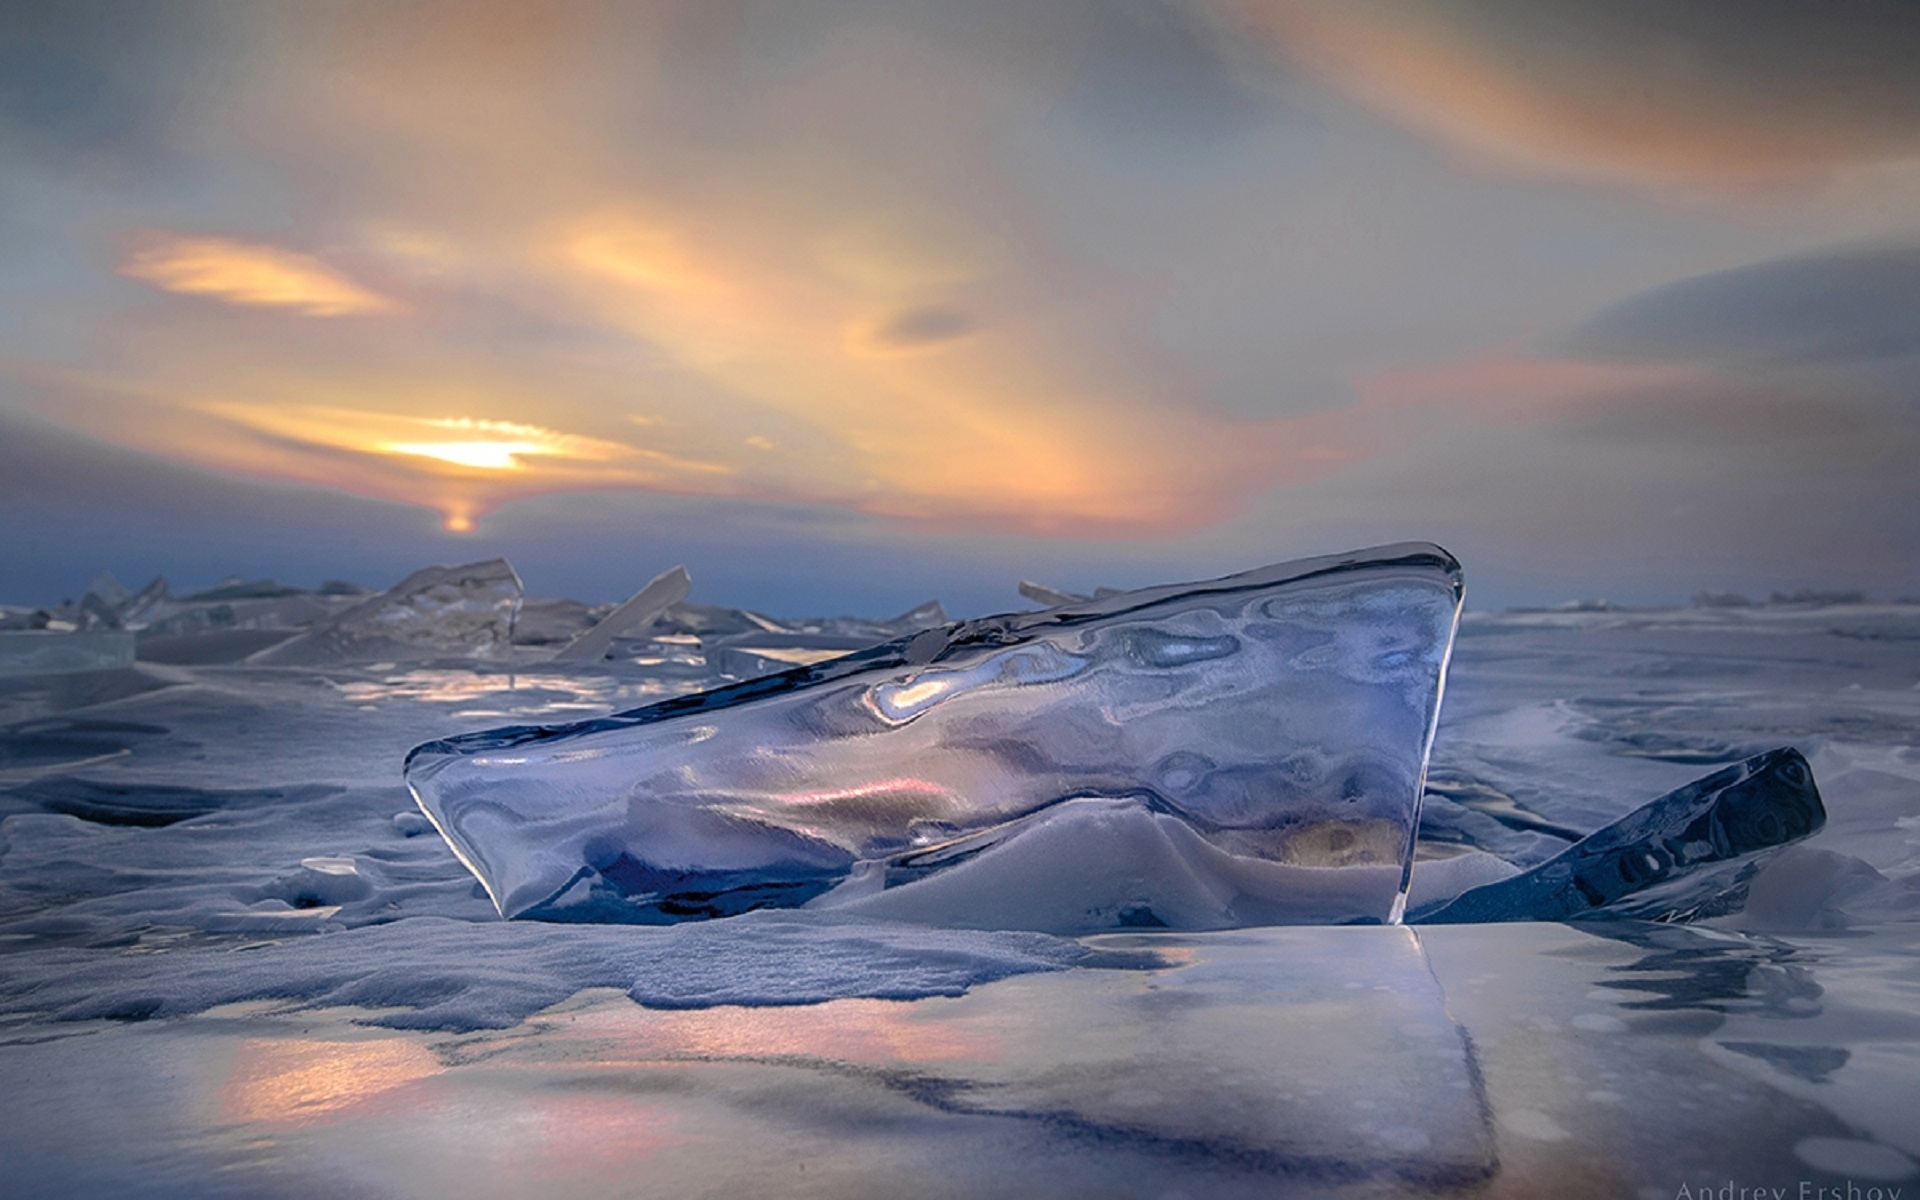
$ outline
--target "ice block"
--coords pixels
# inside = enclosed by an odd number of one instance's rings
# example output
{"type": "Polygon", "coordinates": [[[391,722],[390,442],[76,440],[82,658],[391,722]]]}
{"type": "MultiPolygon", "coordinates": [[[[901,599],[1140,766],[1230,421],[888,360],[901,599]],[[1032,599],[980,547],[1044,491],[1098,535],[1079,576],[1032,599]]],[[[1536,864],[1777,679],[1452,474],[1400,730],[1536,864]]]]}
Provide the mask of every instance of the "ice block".
{"type": "Polygon", "coordinates": [[[726,916],[766,906],[859,902],[951,875],[929,920],[965,925],[1011,884],[992,863],[1021,863],[1015,883],[1046,899],[1052,878],[1073,883],[1027,917],[1016,907],[984,923],[1066,929],[1397,921],[1404,901],[1420,794],[1463,591],[1460,564],[1441,547],[1414,542],[1280,564],[1205,582],[1161,586],[932,629],[810,666],[573,725],[507,727],[430,742],[411,751],[405,771],[417,801],[507,917],[655,922],[726,916]],[[1111,862],[1113,846],[1126,846],[1129,866],[1111,862]]]}

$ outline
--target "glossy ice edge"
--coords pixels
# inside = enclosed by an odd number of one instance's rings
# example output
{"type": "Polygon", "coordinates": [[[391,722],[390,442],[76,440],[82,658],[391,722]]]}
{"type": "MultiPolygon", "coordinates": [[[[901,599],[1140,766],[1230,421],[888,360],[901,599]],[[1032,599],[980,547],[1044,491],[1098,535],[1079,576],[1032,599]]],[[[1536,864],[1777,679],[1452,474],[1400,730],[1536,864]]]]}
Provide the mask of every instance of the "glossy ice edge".
{"type": "MultiPolygon", "coordinates": [[[[1444,604],[1444,631],[1435,620],[1425,651],[1438,662],[1431,678],[1422,681],[1422,725],[1415,748],[1412,728],[1392,739],[1411,774],[1405,796],[1395,801],[1397,878],[1390,910],[1379,910],[1371,920],[1397,920],[1404,905],[1421,793],[1462,596],[1460,564],[1444,550],[1428,543],[1406,543],[1283,563],[1204,582],[1159,586],[1038,612],[983,618],[903,638],[823,663],[595,719],[554,726],[513,726],[436,740],[415,748],[407,757],[407,779],[420,806],[492,896],[504,915],[521,915],[542,906],[517,893],[510,898],[482,862],[490,855],[462,835],[458,811],[440,812],[432,794],[434,778],[451,767],[497,751],[567,754],[555,744],[579,738],[603,744],[607,735],[689,718],[727,720],[728,711],[813,693],[915,678],[928,667],[950,671],[1005,651],[1092,629],[1185,614],[1210,603],[1267,604],[1264,594],[1295,596],[1355,587],[1417,587],[1434,596],[1429,603],[1437,617],[1444,604]]],[[[955,830],[962,837],[1025,818],[1072,796],[1114,795],[1112,788],[1088,787],[1067,790],[1023,810],[1006,812],[955,830]]],[[[1371,731],[1357,727],[1341,733],[1350,741],[1364,741],[1371,731]]],[[[633,920],[662,918],[603,913],[597,919],[633,920]]],[[[547,910],[537,915],[567,917],[547,910]]]]}
{"type": "MultiPolygon", "coordinates": [[[[1173,599],[1257,591],[1378,568],[1445,571],[1453,580],[1456,629],[1464,588],[1461,564],[1451,553],[1434,543],[1402,542],[1338,554],[1287,561],[1208,581],[1154,586],[1041,611],[995,615],[958,622],[944,629],[927,630],[826,661],[597,718],[557,725],[513,725],[436,739],[412,748],[403,765],[410,773],[417,759],[434,754],[457,755],[488,749],[515,747],[550,739],[642,726],[688,715],[703,714],[869,672],[942,663],[977,649],[1017,645],[1026,635],[1144,612],[1173,599]]],[[[1450,636],[1445,653],[1450,657],[1453,641],[1450,636]]]]}
{"type": "Polygon", "coordinates": [[[1720,915],[1741,907],[1749,879],[1774,851],[1820,831],[1827,817],[1809,765],[1798,750],[1783,746],[1700,778],[1637,809],[1521,875],[1473,889],[1412,917],[1414,924],[1441,924],[1618,917],[1659,921],[1687,920],[1720,915]]]}

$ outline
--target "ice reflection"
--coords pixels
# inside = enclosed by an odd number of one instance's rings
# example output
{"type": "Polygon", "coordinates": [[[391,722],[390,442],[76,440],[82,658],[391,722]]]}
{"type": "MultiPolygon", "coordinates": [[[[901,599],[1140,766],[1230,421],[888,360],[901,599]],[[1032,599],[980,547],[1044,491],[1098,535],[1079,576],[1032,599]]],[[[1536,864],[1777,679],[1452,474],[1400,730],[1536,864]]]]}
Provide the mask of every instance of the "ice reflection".
{"type": "Polygon", "coordinates": [[[419,702],[452,705],[485,702],[488,714],[520,717],[565,716],[626,704],[651,701],[698,690],[702,681],[652,677],[641,680],[609,672],[562,672],[441,669],[414,669],[379,675],[373,678],[328,681],[347,701],[363,705],[419,702]]]}
{"type": "Polygon", "coordinates": [[[568,1015],[563,1038],[585,1049],[585,1057],[569,1056],[569,1062],[588,1067],[628,1065],[668,1057],[764,1059],[775,1057],[799,1057],[875,1065],[995,1059],[1005,1052],[1005,1037],[1001,1020],[983,1015],[950,1016],[947,1003],[844,999],[807,1007],[719,1007],[695,1010],[644,1010],[620,1003],[568,1015]]]}
{"type": "MultiPolygon", "coordinates": [[[[1622,997],[1622,1009],[1671,1014],[1700,1013],[1703,1055],[1730,1074],[1822,1108],[1850,1127],[1837,1144],[1849,1146],[1860,1161],[1904,1162],[1889,1179],[1920,1177],[1920,1124],[1911,1115],[1920,1111],[1920,981],[1902,959],[1913,951],[1909,935],[1866,934],[1895,954],[1839,953],[1834,945],[1677,927],[1628,925],[1594,932],[1646,951],[1641,957],[1614,970],[1624,978],[1601,981],[1601,988],[1630,988],[1648,998],[1622,997]]],[[[1802,1165],[1819,1165],[1798,1147],[1795,1156],[1802,1165]]]]}
{"type": "Polygon", "coordinates": [[[409,1083],[438,1074],[445,1068],[427,1047],[405,1040],[331,1041],[304,1039],[248,1039],[236,1046],[234,1064],[221,1091],[221,1110],[228,1121],[296,1125],[361,1107],[409,1083]]]}
{"type": "Polygon", "coordinates": [[[697,1141],[696,1136],[683,1128],[685,1117],[670,1101],[651,1101],[627,1094],[569,1091],[545,1093],[530,1099],[521,1136],[515,1138],[508,1128],[494,1130],[502,1136],[494,1142],[494,1153],[518,1175],[543,1182],[573,1177],[584,1168],[613,1166],[646,1159],[659,1151],[697,1141]]]}
{"type": "Polygon", "coordinates": [[[1338,1185],[1370,1181],[1443,1189],[1487,1180],[1498,1170],[1473,1046],[1452,1019],[1414,931],[1403,928],[1274,928],[1214,935],[1116,935],[1097,939],[1104,945],[1149,949],[1168,965],[1153,971],[1064,970],[1003,980],[958,997],[915,1001],[841,1000],[810,1007],[647,1011],[612,995],[571,1002],[512,1032],[470,1038],[458,1054],[492,1069],[558,1077],[567,1091],[629,1095],[669,1088],[688,1097],[740,1094],[741,1110],[718,1118],[722,1131],[739,1118],[770,1121],[790,1139],[835,1126],[833,1112],[886,1111],[942,1136],[985,1136],[1036,1164],[1095,1146],[1165,1180],[1199,1168],[1263,1186],[1286,1180],[1338,1185]],[[774,1111],[756,1097],[777,1094],[810,1097],[774,1111]]]}
{"type": "Polygon", "coordinates": [[[1805,1017],[1820,1013],[1822,989],[1812,972],[1813,955],[1787,942],[1720,931],[1698,931],[1684,926],[1620,922],[1592,924],[1588,932],[1645,951],[1639,958],[1611,969],[1608,977],[1597,982],[1598,988],[1621,992],[1620,1007],[1632,1011],[1706,1010],[1720,1013],[1749,1012],[1779,1017],[1805,1017]]]}
{"type": "Polygon", "coordinates": [[[1912,977],[1912,934],[1871,934],[1881,945],[1759,937],[1713,928],[1623,922],[1440,927],[1420,929],[1455,1017],[1473,1031],[1497,1125],[1503,1173],[1553,1178],[1558,1194],[1674,1194],[1679,1182],[1736,1173],[1756,1183],[1792,1186],[1834,1171],[1827,1153],[1842,1146],[1852,1163],[1898,1164],[1920,1155],[1920,1069],[1920,981],[1912,977]]]}

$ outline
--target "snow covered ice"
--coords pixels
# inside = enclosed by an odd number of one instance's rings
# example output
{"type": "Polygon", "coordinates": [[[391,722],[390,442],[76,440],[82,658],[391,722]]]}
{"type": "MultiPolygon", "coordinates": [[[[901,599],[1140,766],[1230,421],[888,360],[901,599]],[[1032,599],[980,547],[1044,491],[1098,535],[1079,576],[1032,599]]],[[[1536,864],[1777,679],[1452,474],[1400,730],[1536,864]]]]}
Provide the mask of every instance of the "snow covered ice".
{"type": "Polygon", "coordinates": [[[1420,790],[1462,593],[1459,566],[1443,549],[1414,543],[1269,567],[1201,584],[1167,586],[936,629],[786,674],[566,726],[506,728],[427,743],[408,756],[407,777],[420,803],[506,915],[660,922],[812,901],[878,916],[1068,932],[1123,926],[1189,927],[1395,919],[1404,898],[1420,790]],[[971,877],[928,903],[929,878],[949,871],[971,877]]]}
{"type": "MultiPolygon", "coordinates": [[[[408,749],[463,729],[556,727],[746,683],[743,671],[946,626],[930,606],[889,619],[775,617],[688,599],[613,638],[601,662],[551,661],[612,607],[527,599],[517,620],[408,652],[358,636],[295,666],[259,658],[376,595],[238,579],[198,593],[95,598],[138,646],[132,666],[0,678],[0,1158],[10,1196],[507,1196],[564,1189],[628,1196],[1064,1195],[1101,1197],[1474,1194],[1673,1197],[1684,1183],[1916,1187],[1920,1093],[1920,606],[1821,599],[1675,609],[1465,613],[1454,649],[1412,860],[1409,915],[1633,847],[1712,842],[1694,827],[1779,747],[1798,747],[1817,782],[1826,823],[1800,841],[1717,857],[1638,895],[1691,922],[1657,923],[1605,906],[1569,921],[1045,933],[1008,881],[1054,873],[1060,905],[1110,874],[1064,872],[1056,835],[1162,887],[1155,914],[1203,923],[1168,879],[1181,836],[1126,792],[1066,800],[1072,821],[1043,823],[972,858],[980,887],[955,865],[861,895],[850,867],[837,901],[664,926],[506,921],[412,802],[397,770],[408,749]],[[999,889],[1000,929],[950,927],[960,899],[977,915],[999,889]],[[1609,839],[1638,809],[1660,829],[1609,839]],[[1695,886],[1726,902],[1699,909],[1695,886]]],[[[83,624],[78,606],[6,613],[24,629],[83,624]]],[[[965,851],[953,838],[870,859],[875,873],[910,869],[900,854],[965,851]]],[[[1177,861],[1188,872],[1224,850],[1195,835],[1177,861]]]]}

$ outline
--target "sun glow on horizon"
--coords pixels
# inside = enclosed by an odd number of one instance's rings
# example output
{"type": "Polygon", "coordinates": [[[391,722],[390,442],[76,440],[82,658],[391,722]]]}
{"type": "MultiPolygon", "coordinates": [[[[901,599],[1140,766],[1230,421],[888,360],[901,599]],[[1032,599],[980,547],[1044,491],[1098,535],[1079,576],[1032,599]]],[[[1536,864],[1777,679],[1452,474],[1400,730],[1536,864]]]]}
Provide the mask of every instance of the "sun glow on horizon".
{"type": "Polygon", "coordinates": [[[675,456],[662,450],[519,422],[465,417],[427,417],[317,405],[205,402],[192,407],[214,421],[191,439],[196,456],[278,477],[299,479],[429,507],[439,513],[447,533],[472,533],[481,517],[502,502],[524,495],[581,488],[639,486],[668,490],[691,490],[690,480],[728,476],[728,464],[675,456]]]}
{"type": "Polygon", "coordinates": [[[389,453],[431,458],[456,465],[486,470],[519,470],[525,467],[518,456],[554,453],[550,447],[531,442],[506,442],[467,441],[436,443],[389,443],[379,448],[389,453]]]}
{"type": "Polygon", "coordinates": [[[463,418],[429,418],[419,423],[428,426],[470,435],[446,441],[392,441],[372,444],[365,448],[380,453],[428,458],[456,466],[488,471],[516,471],[528,469],[522,458],[542,456],[603,463],[631,452],[633,448],[562,433],[523,423],[463,418]]]}

